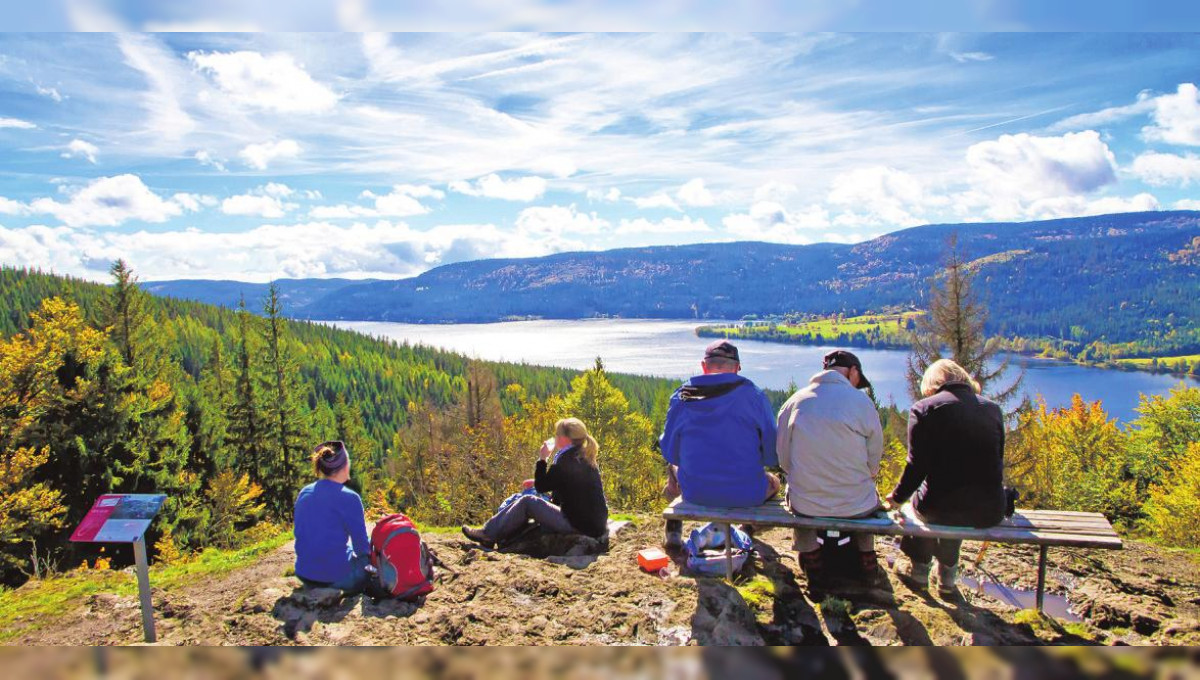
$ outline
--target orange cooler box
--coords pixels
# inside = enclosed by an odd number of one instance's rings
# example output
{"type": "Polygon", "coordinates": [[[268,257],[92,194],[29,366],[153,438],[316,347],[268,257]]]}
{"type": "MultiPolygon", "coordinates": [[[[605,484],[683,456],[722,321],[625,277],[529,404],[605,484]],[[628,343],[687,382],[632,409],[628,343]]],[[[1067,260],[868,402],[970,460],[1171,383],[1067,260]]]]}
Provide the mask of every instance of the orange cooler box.
{"type": "Polygon", "coordinates": [[[648,572],[656,572],[668,565],[670,561],[668,556],[659,548],[650,548],[639,551],[637,558],[640,568],[648,572]]]}

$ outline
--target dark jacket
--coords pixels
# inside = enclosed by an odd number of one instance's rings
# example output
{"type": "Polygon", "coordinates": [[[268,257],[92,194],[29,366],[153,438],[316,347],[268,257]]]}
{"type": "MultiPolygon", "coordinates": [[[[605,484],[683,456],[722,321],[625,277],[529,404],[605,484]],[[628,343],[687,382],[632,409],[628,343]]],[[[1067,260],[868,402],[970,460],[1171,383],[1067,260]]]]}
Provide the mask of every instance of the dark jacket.
{"type": "Polygon", "coordinates": [[[1004,518],[1003,457],[1005,439],[1003,414],[997,404],[977,394],[965,383],[953,382],[945,385],[935,394],[914,404],[909,414],[908,427],[909,450],[906,468],[892,495],[895,502],[902,503],[912,497],[914,507],[922,517],[933,523],[984,528],[998,524],[1004,518]]]}
{"type": "Polygon", "coordinates": [[[580,533],[597,538],[607,532],[607,517],[608,511],[601,478],[598,470],[582,458],[580,448],[576,446],[562,452],[553,465],[548,466],[546,461],[538,460],[535,472],[535,487],[538,492],[551,495],[552,502],[559,506],[568,522],[580,533]]]}

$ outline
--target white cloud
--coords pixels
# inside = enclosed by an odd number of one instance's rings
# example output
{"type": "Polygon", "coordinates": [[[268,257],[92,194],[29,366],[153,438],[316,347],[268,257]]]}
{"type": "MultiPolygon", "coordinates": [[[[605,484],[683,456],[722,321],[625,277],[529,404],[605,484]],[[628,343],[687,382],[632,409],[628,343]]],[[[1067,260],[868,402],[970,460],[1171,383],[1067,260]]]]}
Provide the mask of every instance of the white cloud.
{"type": "Polygon", "coordinates": [[[612,187],[606,190],[596,189],[587,189],[586,196],[589,201],[600,202],[598,201],[609,202],[616,202],[620,200],[621,196],[620,188],[612,187]]]}
{"type": "Polygon", "coordinates": [[[220,172],[227,172],[224,160],[220,160],[216,158],[207,150],[199,150],[193,155],[196,161],[203,165],[212,167],[220,172]]]}
{"type": "Polygon", "coordinates": [[[361,197],[373,199],[376,214],[380,216],[402,217],[425,214],[431,212],[429,208],[420,202],[420,198],[430,198],[440,200],[444,197],[444,192],[425,185],[402,184],[393,186],[392,190],[389,194],[377,195],[369,191],[364,191],[361,197]]]}
{"type": "Polygon", "coordinates": [[[219,88],[235,101],[246,106],[265,109],[283,113],[314,113],[328,111],[336,105],[339,98],[331,89],[315,81],[289,54],[282,53],[265,56],[255,51],[239,51],[230,53],[212,52],[189,52],[187,57],[196,68],[211,75],[219,88]]]}
{"type": "Polygon", "coordinates": [[[0,214],[11,215],[21,215],[28,212],[28,206],[20,202],[4,197],[0,197],[0,214]]]}
{"type": "Polygon", "coordinates": [[[375,209],[358,205],[342,204],[333,205],[315,206],[309,210],[309,217],[319,220],[342,219],[354,219],[377,216],[378,214],[375,209]]]}
{"type": "Polygon", "coordinates": [[[654,234],[658,235],[673,234],[693,234],[713,231],[703,219],[693,219],[687,216],[677,218],[667,217],[658,221],[653,221],[642,218],[620,220],[619,224],[616,230],[616,234],[654,234]]]}
{"type": "Polygon", "coordinates": [[[921,182],[912,174],[889,167],[875,166],[855,170],[838,176],[834,180],[827,201],[847,211],[837,217],[835,223],[848,226],[861,226],[866,225],[892,227],[913,226],[927,221],[921,216],[930,205],[944,205],[949,202],[944,198],[927,195],[921,182]]]}
{"type": "Polygon", "coordinates": [[[1187,186],[1194,181],[1200,182],[1200,157],[1193,154],[1178,155],[1166,153],[1146,152],[1136,157],[1129,171],[1147,183],[1158,186],[1172,185],[1187,186]]]}
{"type": "Polygon", "coordinates": [[[567,234],[597,234],[607,230],[611,226],[610,222],[598,216],[595,212],[589,213],[579,212],[575,205],[566,206],[553,205],[526,208],[519,213],[516,222],[519,231],[526,235],[538,235],[551,238],[567,234]]]}
{"type": "Polygon", "coordinates": [[[218,200],[212,196],[181,192],[173,195],[170,199],[187,212],[198,212],[204,207],[212,207],[218,205],[218,200]]]}
{"type": "Polygon", "coordinates": [[[275,142],[267,142],[247,145],[238,154],[249,167],[260,170],[266,169],[274,160],[282,158],[295,158],[300,154],[301,150],[300,146],[295,140],[286,139],[275,142]]]}
{"type": "Polygon", "coordinates": [[[288,212],[297,208],[298,204],[285,202],[281,200],[293,194],[294,190],[283,184],[271,182],[251,190],[245,194],[228,197],[221,204],[222,212],[229,215],[250,216],[269,218],[281,218],[288,212]]]}
{"type": "Polygon", "coordinates": [[[948,55],[953,59],[959,63],[990,61],[995,57],[989,53],[978,51],[971,52],[949,52],[948,55]]]}
{"type": "Polygon", "coordinates": [[[495,174],[490,174],[479,179],[473,184],[466,181],[457,181],[449,183],[449,189],[458,193],[471,196],[492,198],[513,201],[528,202],[536,199],[544,194],[547,186],[546,180],[537,176],[529,176],[505,180],[495,174]]]}
{"type": "Polygon", "coordinates": [[[968,148],[966,156],[976,186],[986,188],[989,192],[1033,198],[1040,198],[1092,192],[1116,181],[1116,165],[1114,155],[1096,131],[1089,130],[1055,137],[1040,137],[1027,134],[1003,135],[994,141],[980,142],[968,148]]]}
{"type": "Polygon", "coordinates": [[[1137,100],[1131,104],[1106,108],[1098,111],[1074,115],[1057,122],[1049,127],[1049,131],[1056,132],[1090,129],[1101,127],[1147,113],[1153,110],[1155,104],[1154,99],[1149,91],[1143,91],[1137,96],[1137,100]]]}
{"type": "Polygon", "coordinates": [[[196,130],[198,124],[184,108],[182,100],[188,93],[181,82],[176,64],[177,60],[173,52],[150,36],[123,32],[117,34],[117,42],[126,64],[142,73],[149,87],[142,95],[142,104],[146,114],[144,124],[156,143],[162,140],[180,140],[196,130]]]}
{"type": "Polygon", "coordinates": [[[98,147],[83,140],[77,139],[73,139],[68,145],[65,150],[61,155],[62,158],[70,158],[83,157],[93,164],[97,163],[97,155],[99,151],[98,147]]]}
{"type": "Polygon", "coordinates": [[[267,224],[242,232],[206,232],[194,229],[131,233],[41,226],[9,229],[0,226],[0,261],[21,266],[37,266],[96,280],[105,280],[108,265],[117,258],[126,258],[144,280],[184,278],[210,278],[267,281],[283,277],[408,277],[442,263],[488,257],[520,257],[551,253],[544,240],[531,240],[505,232],[490,224],[441,225],[425,230],[410,229],[406,224],[380,221],[372,225],[357,223],[345,227],[318,221],[295,224],[267,224]]]}
{"type": "Polygon", "coordinates": [[[1155,123],[1142,129],[1143,136],[1149,140],[1181,145],[1200,146],[1200,91],[1194,83],[1184,83],[1179,85],[1175,94],[1160,96],[1154,99],[1152,118],[1155,123]]]}
{"type": "Polygon", "coordinates": [[[792,243],[812,243],[815,239],[814,231],[828,229],[833,223],[827,210],[821,206],[813,205],[797,211],[790,211],[780,204],[772,201],[758,201],[753,204],[748,213],[732,214],[725,217],[722,222],[728,231],[734,236],[745,239],[792,243]]]}
{"type": "Polygon", "coordinates": [[[1160,209],[1159,201],[1150,193],[1141,193],[1131,197],[1104,197],[1096,199],[1089,199],[1083,196],[1064,196],[1041,199],[1034,201],[1025,208],[1021,217],[1027,219],[1049,219],[1132,212],[1156,211],[1160,209]]]}
{"type": "Polygon", "coordinates": [[[185,210],[184,203],[190,206],[192,201],[186,199],[182,202],[174,198],[164,199],[147,187],[137,175],[125,174],[111,177],[104,177],[93,180],[83,187],[70,193],[69,200],[62,202],[47,198],[36,199],[29,204],[29,212],[52,215],[69,227],[89,226],[115,226],[130,220],[160,223],[182,214],[185,210]]]}
{"type": "Polygon", "coordinates": [[[799,189],[793,184],[772,180],[754,189],[754,201],[765,201],[784,202],[789,200],[794,197],[799,193],[799,189]]]}
{"type": "Polygon", "coordinates": [[[64,96],[54,87],[45,87],[41,85],[35,84],[35,89],[38,94],[51,99],[57,103],[61,103],[64,99],[64,96]]]}
{"type": "Polygon", "coordinates": [[[703,178],[694,178],[683,185],[676,193],[676,197],[682,205],[701,207],[713,205],[714,201],[713,196],[706,186],[703,178]]]}
{"type": "Polygon", "coordinates": [[[669,209],[682,212],[682,210],[674,200],[668,195],[664,193],[657,194],[645,197],[631,197],[630,199],[639,209],[669,209]]]}
{"type": "Polygon", "coordinates": [[[24,120],[8,117],[0,117],[0,129],[10,128],[13,129],[34,129],[38,127],[34,124],[24,120]]]}
{"type": "Polygon", "coordinates": [[[1182,199],[1175,202],[1172,207],[1177,210],[1191,210],[1200,211],[1200,199],[1182,199]]]}

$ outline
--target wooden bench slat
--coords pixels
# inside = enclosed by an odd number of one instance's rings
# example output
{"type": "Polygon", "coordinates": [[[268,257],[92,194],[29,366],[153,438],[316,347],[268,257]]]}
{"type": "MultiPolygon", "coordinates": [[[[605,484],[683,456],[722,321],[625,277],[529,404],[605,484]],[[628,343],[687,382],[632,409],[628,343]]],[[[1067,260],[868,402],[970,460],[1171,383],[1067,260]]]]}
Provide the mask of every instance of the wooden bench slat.
{"type": "Polygon", "coordinates": [[[763,526],[795,527],[845,531],[865,531],[876,534],[971,540],[989,540],[997,542],[1120,549],[1124,544],[1104,516],[1096,513],[1020,510],[1009,520],[997,526],[985,529],[927,524],[914,518],[901,525],[886,517],[860,519],[810,518],[792,515],[781,498],[761,506],[742,508],[713,508],[687,504],[678,499],[663,512],[665,518],[726,523],[745,523],[763,526]]]}

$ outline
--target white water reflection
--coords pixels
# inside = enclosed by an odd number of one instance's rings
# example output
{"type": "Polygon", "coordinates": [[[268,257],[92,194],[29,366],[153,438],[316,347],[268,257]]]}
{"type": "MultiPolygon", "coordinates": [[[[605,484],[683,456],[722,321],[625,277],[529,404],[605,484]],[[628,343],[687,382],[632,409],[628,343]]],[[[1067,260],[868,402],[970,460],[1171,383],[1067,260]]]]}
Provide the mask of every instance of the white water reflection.
{"type": "MultiPolygon", "coordinates": [[[[477,324],[412,324],[377,322],[330,322],[337,326],[375,336],[439,347],[482,359],[564,367],[581,370],[590,368],[599,355],[610,371],[682,379],[698,372],[698,365],[708,339],[695,336],[697,321],[626,319],[589,319],[576,321],[546,320],[477,324]]],[[[1067,405],[1076,391],[1089,400],[1101,399],[1111,415],[1127,420],[1134,418],[1139,393],[1164,394],[1182,379],[1150,373],[1098,369],[1052,361],[1017,358],[1026,371],[1025,390],[1031,395],[1042,395],[1052,407],[1067,405]]],[[[785,389],[792,383],[802,384],[820,369],[822,356],[833,348],[738,340],[745,375],[764,388],[785,389]]],[[[882,402],[910,403],[905,382],[905,351],[855,349],[882,402]]],[[[1189,385],[1200,385],[1200,380],[1186,379],[1189,385]]]]}

